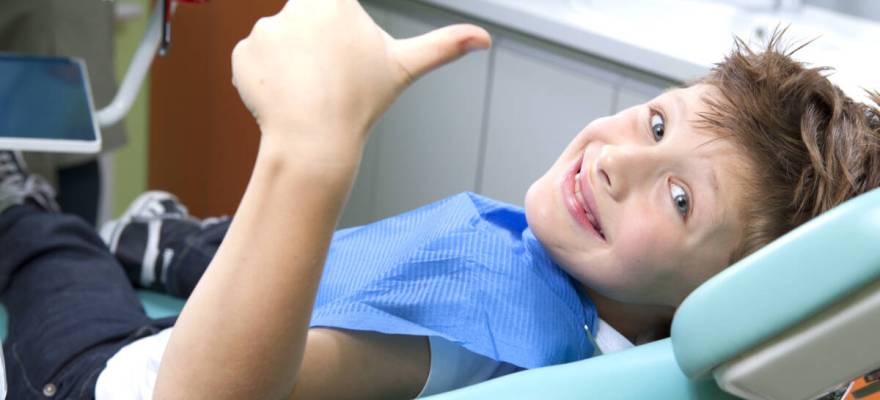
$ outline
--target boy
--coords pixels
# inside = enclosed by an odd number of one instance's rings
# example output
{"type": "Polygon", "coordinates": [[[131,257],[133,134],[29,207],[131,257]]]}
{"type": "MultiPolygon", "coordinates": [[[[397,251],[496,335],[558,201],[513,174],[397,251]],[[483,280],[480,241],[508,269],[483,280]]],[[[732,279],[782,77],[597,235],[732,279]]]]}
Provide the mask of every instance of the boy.
{"type": "MultiPolygon", "coordinates": [[[[349,189],[369,126],[409,81],[468,47],[488,47],[486,32],[470,27],[452,27],[415,40],[395,41],[379,30],[354,1],[301,0],[289,3],[277,16],[261,21],[233,53],[234,82],[264,133],[250,185],[215,257],[191,295],[165,346],[153,394],[159,398],[413,397],[433,378],[434,347],[422,332],[436,333],[474,353],[500,363],[529,366],[529,359],[517,360],[517,351],[526,351],[536,364],[589,356],[591,332],[572,337],[564,328],[580,323],[595,331],[595,312],[628,339],[639,342],[662,336],[675,308],[690,291],[721,269],[807,219],[877,185],[877,112],[847,99],[815,70],[805,69],[777,51],[773,40],[768,51],[757,55],[742,47],[701,82],[588,125],[528,192],[525,211],[466,194],[374,225],[338,234],[323,271],[334,224],[349,189]],[[471,313],[441,317],[444,326],[432,325],[423,302],[457,290],[460,284],[468,295],[489,294],[454,302],[492,315],[481,315],[483,338],[456,337],[471,330],[446,324],[471,313]],[[362,321],[333,321],[340,312],[374,305],[383,310],[405,309],[394,330],[369,329],[362,321]],[[386,245],[403,250],[401,262],[352,264],[359,260],[339,256],[386,245]],[[549,342],[548,348],[504,350],[504,345],[549,342]],[[502,324],[520,318],[530,330],[518,332],[502,324]],[[411,271],[424,264],[433,265],[427,280],[411,271]],[[556,270],[557,265],[583,285],[572,285],[556,270]],[[399,296],[389,282],[415,288],[399,296]],[[539,336],[545,333],[571,340],[561,343],[539,336]],[[540,330],[544,317],[555,323],[554,329],[540,330]],[[352,274],[357,284],[352,290],[343,278],[352,274]],[[520,284],[526,290],[504,291],[520,284]]],[[[0,214],[1,271],[15,271],[4,298],[12,314],[49,338],[59,330],[46,320],[71,327],[70,317],[47,311],[63,300],[82,303],[83,332],[102,324],[101,334],[42,341],[22,334],[10,344],[10,369],[23,369],[20,393],[89,395],[102,374],[116,370],[107,358],[135,353],[127,344],[170,325],[144,318],[131,291],[118,294],[114,305],[91,306],[110,296],[94,287],[63,299],[27,298],[27,290],[82,279],[82,270],[53,268],[53,264],[90,262],[104,277],[124,275],[92,234],[61,217],[18,205],[0,214]],[[97,322],[111,314],[133,314],[134,323],[97,322]],[[29,369],[21,354],[39,354],[29,369]],[[29,251],[35,238],[51,243],[29,251]],[[17,351],[29,345],[33,353],[17,351]]],[[[7,203],[36,202],[31,191],[7,203]]]]}

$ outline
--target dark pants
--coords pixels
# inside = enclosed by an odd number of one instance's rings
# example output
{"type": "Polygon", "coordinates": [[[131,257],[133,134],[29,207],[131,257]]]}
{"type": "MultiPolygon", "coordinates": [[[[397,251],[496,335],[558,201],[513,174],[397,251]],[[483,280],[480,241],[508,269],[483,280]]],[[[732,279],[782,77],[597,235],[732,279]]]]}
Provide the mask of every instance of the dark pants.
{"type": "Polygon", "coordinates": [[[78,217],[42,212],[30,206],[15,206],[0,215],[0,293],[9,315],[9,333],[4,343],[10,399],[93,398],[95,383],[107,360],[122,347],[135,340],[152,334],[174,324],[174,318],[152,320],[147,317],[121,265],[109,252],[92,227],[78,217]]]}
{"type": "Polygon", "coordinates": [[[97,222],[101,191],[101,181],[99,163],[96,159],[79,165],[58,169],[58,187],[57,200],[63,212],[76,215],[93,225],[97,222]]]}
{"type": "Polygon", "coordinates": [[[184,299],[188,298],[210,263],[223,240],[232,220],[227,218],[200,229],[195,230],[185,229],[171,232],[167,231],[163,232],[162,248],[173,248],[176,254],[170,264],[165,286],[151,289],[184,299]]]}

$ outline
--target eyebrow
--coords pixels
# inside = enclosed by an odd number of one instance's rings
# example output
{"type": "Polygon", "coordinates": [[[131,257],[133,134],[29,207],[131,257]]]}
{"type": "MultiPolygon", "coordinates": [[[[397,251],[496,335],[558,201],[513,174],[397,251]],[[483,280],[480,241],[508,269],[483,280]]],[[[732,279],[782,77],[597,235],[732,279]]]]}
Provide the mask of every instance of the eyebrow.
{"type": "MultiPolygon", "coordinates": [[[[703,204],[704,210],[704,214],[710,218],[710,223],[717,224],[723,219],[724,211],[721,203],[721,191],[719,181],[717,175],[716,163],[709,162],[708,173],[707,173],[709,184],[711,189],[707,191],[700,191],[703,192],[711,192],[711,198],[713,196],[715,213],[710,212],[708,209],[705,209],[705,201],[701,201],[697,203],[703,204]]],[[[709,196],[699,196],[704,199],[709,196]]]]}
{"type": "MultiPolygon", "coordinates": [[[[710,220],[723,219],[724,211],[720,209],[721,204],[720,198],[721,198],[719,185],[715,165],[710,163],[708,178],[711,188],[710,192],[714,200],[714,204],[713,209],[715,209],[717,213],[711,213],[711,212],[704,214],[710,217],[710,220]]],[[[712,223],[716,223],[719,221],[713,221],[712,223]]],[[[709,196],[703,196],[704,198],[709,196]]]]}
{"type": "Polygon", "coordinates": [[[706,190],[700,190],[701,195],[700,196],[702,201],[699,202],[702,206],[704,210],[704,214],[709,218],[711,224],[719,224],[723,218],[723,214],[720,187],[717,175],[717,170],[715,164],[710,162],[707,174],[710,188],[706,190]],[[714,202],[712,208],[716,212],[712,212],[710,209],[706,208],[706,199],[711,196],[714,202]]]}
{"type": "Polygon", "coordinates": [[[714,192],[715,192],[717,198],[720,188],[717,177],[716,169],[714,164],[712,164],[710,168],[709,180],[714,192]]]}

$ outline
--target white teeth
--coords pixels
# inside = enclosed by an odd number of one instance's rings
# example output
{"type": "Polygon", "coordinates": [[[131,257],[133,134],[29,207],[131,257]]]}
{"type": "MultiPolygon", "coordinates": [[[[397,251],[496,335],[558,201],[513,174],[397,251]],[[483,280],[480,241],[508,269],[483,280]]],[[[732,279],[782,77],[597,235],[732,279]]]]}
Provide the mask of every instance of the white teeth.
{"type": "Polygon", "coordinates": [[[595,218],[588,210],[586,206],[586,203],[581,192],[580,171],[575,176],[574,193],[575,191],[576,198],[580,204],[589,221],[601,236],[604,238],[604,234],[598,226],[597,222],[595,218]]]}

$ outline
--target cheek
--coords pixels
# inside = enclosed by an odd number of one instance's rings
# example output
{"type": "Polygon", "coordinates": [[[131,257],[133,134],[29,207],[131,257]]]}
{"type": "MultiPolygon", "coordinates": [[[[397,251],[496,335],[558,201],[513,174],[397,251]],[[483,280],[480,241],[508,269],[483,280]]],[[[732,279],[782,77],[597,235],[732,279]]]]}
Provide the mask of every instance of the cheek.
{"type": "Polygon", "coordinates": [[[669,221],[663,219],[658,210],[640,210],[642,211],[627,213],[630,217],[625,220],[621,226],[616,245],[619,259],[621,266],[633,274],[641,274],[638,280],[645,279],[651,281],[668,272],[669,266],[674,264],[677,254],[676,249],[682,240],[673,232],[677,232],[669,221]]]}
{"type": "Polygon", "coordinates": [[[524,204],[529,224],[536,223],[547,213],[551,200],[551,192],[547,186],[551,178],[550,170],[548,173],[532,183],[526,193],[524,204]]]}

